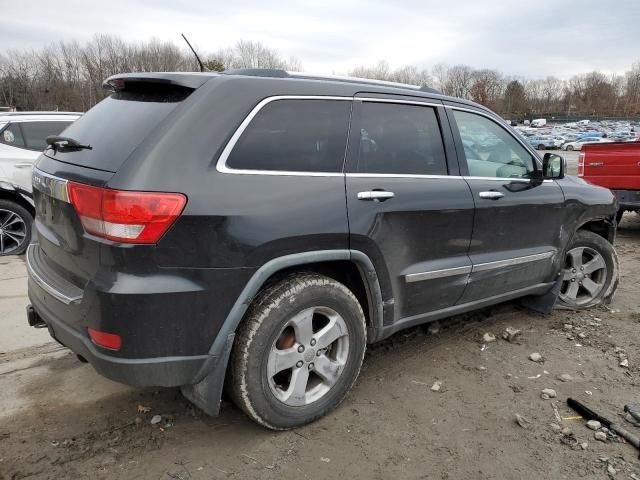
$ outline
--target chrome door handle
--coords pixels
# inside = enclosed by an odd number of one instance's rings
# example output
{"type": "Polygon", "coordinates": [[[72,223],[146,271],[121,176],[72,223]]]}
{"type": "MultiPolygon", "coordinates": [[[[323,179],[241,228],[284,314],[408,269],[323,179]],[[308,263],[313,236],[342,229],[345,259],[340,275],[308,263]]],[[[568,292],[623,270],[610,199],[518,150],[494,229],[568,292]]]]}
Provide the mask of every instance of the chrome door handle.
{"type": "Polygon", "coordinates": [[[479,197],[483,199],[487,199],[496,200],[501,198],[504,197],[504,194],[500,192],[496,191],[484,191],[479,193],[479,197]]]}
{"type": "Polygon", "coordinates": [[[18,163],[14,164],[14,167],[19,168],[23,168],[32,167],[33,165],[33,164],[28,162],[24,162],[22,163],[18,163]]]}
{"type": "Polygon", "coordinates": [[[359,200],[368,201],[383,201],[394,197],[395,196],[394,192],[377,190],[367,191],[358,192],[357,197],[359,200]]]}

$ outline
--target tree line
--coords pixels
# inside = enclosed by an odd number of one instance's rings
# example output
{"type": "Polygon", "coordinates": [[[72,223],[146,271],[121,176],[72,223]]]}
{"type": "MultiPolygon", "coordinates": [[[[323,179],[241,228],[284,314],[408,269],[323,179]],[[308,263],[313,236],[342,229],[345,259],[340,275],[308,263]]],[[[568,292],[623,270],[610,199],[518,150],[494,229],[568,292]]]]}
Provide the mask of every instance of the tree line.
{"type": "MultiPolygon", "coordinates": [[[[118,37],[109,35],[96,35],[92,40],[82,43],[76,41],[56,43],[39,49],[8,51],[0,54],[0,106],[7,106],[22,110],[86,111],[108,94],[102,87],[103,80],[116,73],[155,71],[198,71],[199,67],[192,53],[183,46],[176,43],[154,39],[140,43],[127,42],[118,37]]],[[[411,65],[394,69],[384,60],[374,65],[357,67],[346,73],[353,76],[433,87],[447,95],[465,98],[478,102],[505,116],[640,116],[640,62],[634,63],[625,74],[606,75],[597,71],[578,74],[565,80],[550,76],[543,79],[530,79],[510,76],[493,69],[478,69],[465,65],[453,65],[439,64],[430,69],[421,69],[411,65]]],[[[297,58],[285,58],[277,51],[257,42],[242,40],[232,47],[204,55],[203,59],[207,68],[214,71],[237,68],[266,68],[303,71],[302,65],[297,58]]]]}

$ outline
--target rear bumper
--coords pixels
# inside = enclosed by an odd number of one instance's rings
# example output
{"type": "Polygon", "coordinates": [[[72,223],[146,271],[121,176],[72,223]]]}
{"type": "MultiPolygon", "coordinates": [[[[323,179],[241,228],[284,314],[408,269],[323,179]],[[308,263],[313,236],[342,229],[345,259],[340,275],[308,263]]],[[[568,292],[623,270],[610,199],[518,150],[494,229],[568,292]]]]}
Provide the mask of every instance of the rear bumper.
{"type": "Polygon", "coordinates": [[[640,209],[640,190],[615,190],[611,189],[616,198],[621,209],[637,210],[640,209]]]}
{"type": "Polygon", "coordinates": [[[210,291],[183,277],[173,277],[162,272],[155,276],[144,276],[141,281],[132,282],[130,276],[124,276],[125,283],[110,280],[107,291],[100,283],[90,282],[82,290],[55,273],[46,263],[37,244],[32,244],[27,252],[26,259],[28,274],[28,293],[31,304],[27,316],[30,325],[40,327],[46,325],[54,339],[91,363],[100,374],[115,381],[135,386],[182,386],[197,383],[214,368],[219,354],[210,350],[217,331],[211,317],[205,313],[214,311],[210,304],[197,300],[211,298],[210,291]],[[88,334],[88,327],[121,335],[123,339],[123,348],[117,352],[93,344],[88,334]],[[194,285],[193,289],[176,287],[181,287],[194,285]]]}
{"type": "MultiPolygon", "coordinates": [[[[44,304],[37,302],[37,295],[31,296],[32,303],[29,307],[35,311],[35,315],[46,324],[50,334],[54,339],[88,361],[101,375],[118,382],[134,386],[181,386],[194,383],[200,380],[215,363],[216,358],[208,355],[181,357],[163,357],[132,359],[114,357],[100,351],[91,341],[87,335],[74,329],[53,315],[44,304]]],[[[30,290],[39,288],[30,278],[29,283],[30,290]]],[[[34,322],[33,313],[27,316],[31,318],[30,324],[34,322]]]]}

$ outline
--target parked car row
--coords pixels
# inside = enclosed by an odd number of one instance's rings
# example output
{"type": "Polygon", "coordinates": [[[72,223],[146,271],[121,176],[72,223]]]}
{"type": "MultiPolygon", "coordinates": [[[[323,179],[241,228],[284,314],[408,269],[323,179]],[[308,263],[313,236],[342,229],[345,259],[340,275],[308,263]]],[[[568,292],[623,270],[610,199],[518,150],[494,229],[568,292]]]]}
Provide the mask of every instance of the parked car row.
{"type": "Polygon", "coordinates": [[[599,143],[627,141],[640,141],[640,122],[614,121],[593,122],[585,120],[580,122],[564,124],[549,125],[543,122],[531,123],[530,126],[516,126],[516,131],[522,135],[534,148],[541,150],[549,149],[576,150],[581,150],[583,145],[591,143],[599,143]],[[540,128],[533,128],[538,124],[540,128]]]}

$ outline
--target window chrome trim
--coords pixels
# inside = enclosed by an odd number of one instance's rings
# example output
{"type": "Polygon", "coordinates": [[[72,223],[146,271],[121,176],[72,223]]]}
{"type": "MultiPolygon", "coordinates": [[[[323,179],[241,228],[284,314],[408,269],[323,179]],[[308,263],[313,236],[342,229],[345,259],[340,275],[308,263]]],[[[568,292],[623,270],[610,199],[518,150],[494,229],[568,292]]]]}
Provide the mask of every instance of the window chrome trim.
{"type": "Polygon", "coordinates": [[[405,279],[406,283],[411,283],[434,279],[447,277],[450,276],[463,275],[471,273],[472,269],[472,266],[468,266],[456,267],[445,269],[424,272],[409,274],[405,275],[405,279]]]}
{"type": "Polygon", "coordinates": [[[502,260],[482,263],[470,266],[455,267],[446,269],[437,270],[408,274],[404,276],[406,283],[412,283],[421,281],[460,275],[469,274],[477,272],[486,271],[517,265],[525,264],[554,257],[556,252],[554,251],[550,251],[537,254],[529,255],[502,260]]]}
{"type": "Polygon", "coordinates": [[[257,114],[268,104],[280,100],[323,100],[346,101],[353,101],[353,97],[337,96],[305,95],[279,95],[266,98],[260,101],[251,111],[236,130],[225,146],[216,164],[216,170],[221,173],[234,174],[257,175],[288,176],[331,177],[343,177],[345,173],[339,172],[306,172],[301,171],[267,170],[235,169],[228,166],[226,163],[237,142],[257,114]]]}
{"type": "Polygon", "coordinates": [[[487,118],[492,121],[501,128],[525,148],[525,150],[531,154],[533,159],[536,161],[538,167],[541,168],[542,164],[536,152],[531,148],[516,135],[515,135],[504,125],[500,122],[493,116],[487,113],[481,111],[468,108],[453,106],[449,105],[445,105],[445,108],[453,110],[457,110],[471,113],[479,115],[487,118]]]}
{"type": "Polygon", "coordinates": [[[70,204],[67,187],[68,181],[65,179],[60,178],[42,171],[35,167],[34,166],[32,174],[32,187],[51,197],[70,204]]]}
{"type": "MultiPolygon", "coordinates": [[[[507,181],[511,183],[531,183],[532,179],[527,178],[511,177],[492,177],[470,176],[462,176],[466,180],[474,180],[497,181],[501,181],[505,182],[507,181]]],[[[542,183],[553,183],[553,180],[549,179],[545,179],[542,183]]]]}
{"type": "MultiPolygon", "coordinates": [[[[436,103],[396,99],[368,97],[328,96],[316,95],[280,95],[265,98],[256,105],[242,122],[227,143],[216,163],[216,170],[221,173],[233,174],[282,176],[327,177],[340,177],[344,176],[352,178],[405,178],[428,179],[455,179],[474,180],[507,181],[522,183],[529,183],[531,179],[502,177],[488,177],[441,175],[400,174],[369,173],[315,172],[272,170],[235,169],[226,165],[227,160],[241,136],[254,118],[267,104],[279,100],[321,100],[354,101],[404,104],[432,107],[441,107],[474,113],[484,116],[497,123],[492,116],[475,110],[436,103]]],[[[505,129],[505,130],[531,153],[527,146],[505,129]]],[[[554,180],[544,180],[545,183],[550,183],[554,180]]],[[[58,178],[47,174],[41,173],[53,178],[58,178]]],[[[68,202],[68,198],[64,201],[68,202]]]]}
{"type": "Polygon", "coordinates": [[[361,173],[351,172],[345,174],[347,178],[406,178],[429,179],[464,179],[460,176],[446,175],[438,175],[404,174],[395,174],[373,173],[361,173]]]}
{"type": "Polygon", "coordinates": [[[511,258],[509,259],[495,261],[477,264],[473,265],[472,273],[491,270],[505,267],[533,262],[550,258],[555,255],[555,251],[549,251],[543,253],[511,258]]]}

